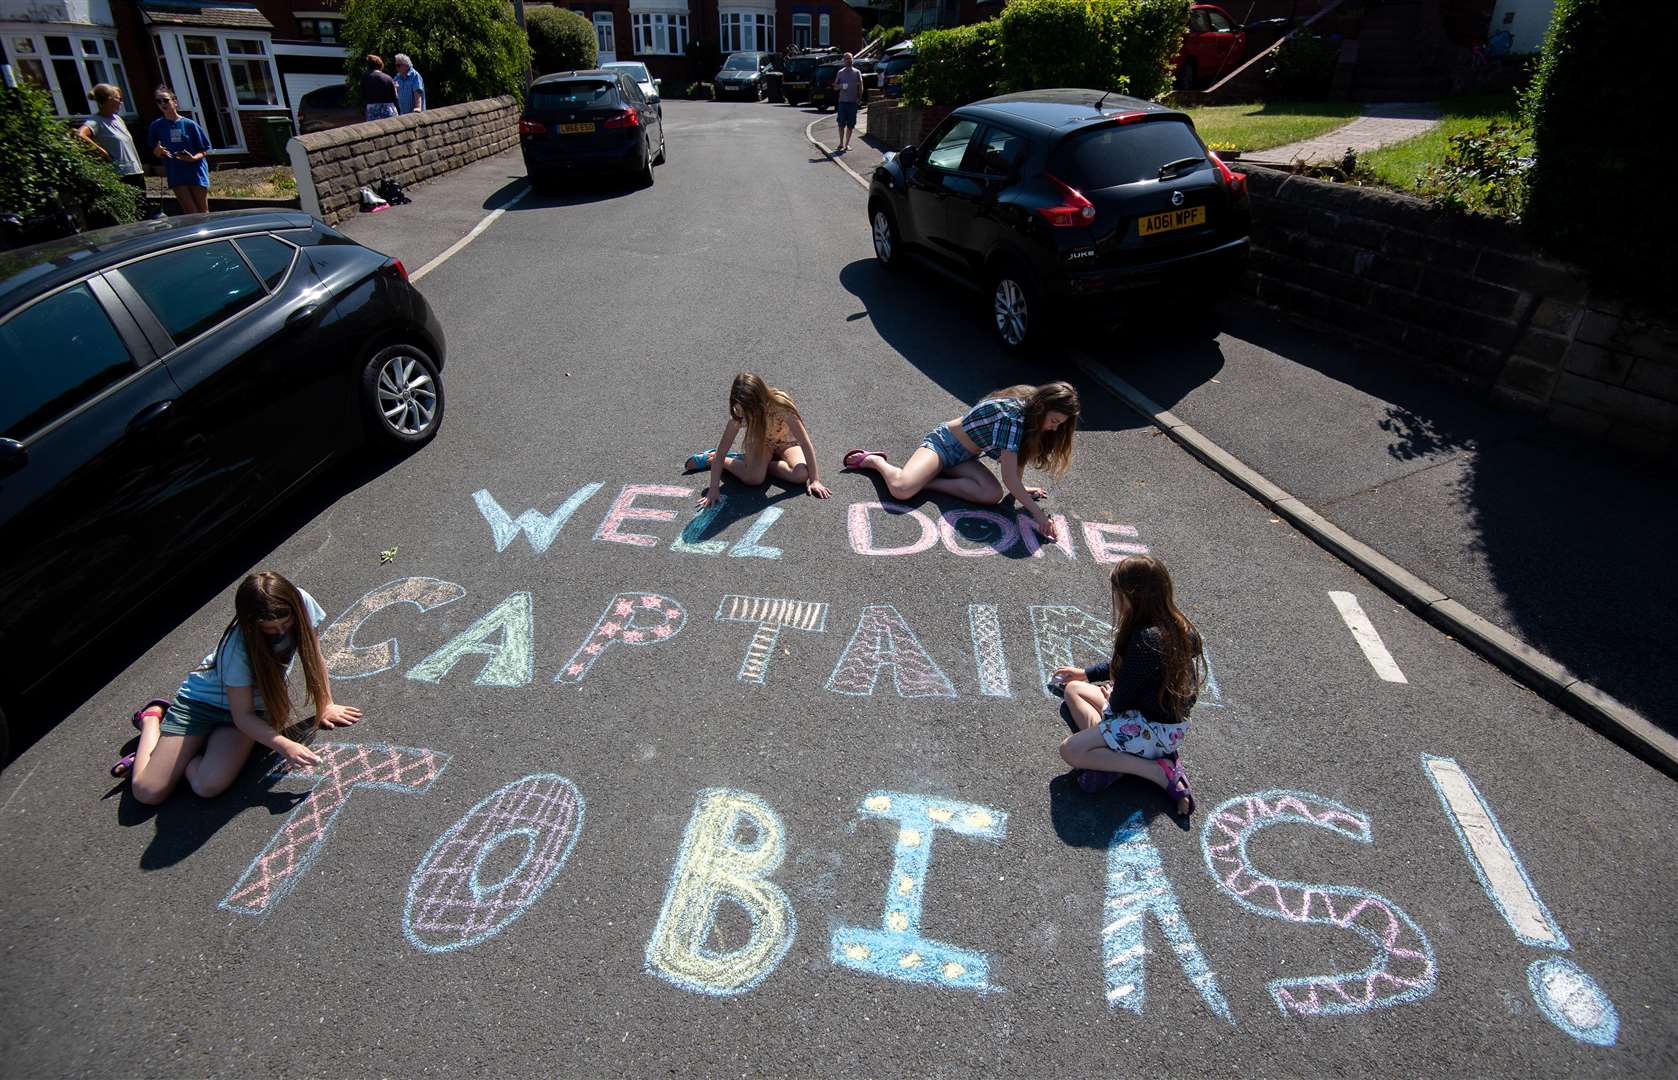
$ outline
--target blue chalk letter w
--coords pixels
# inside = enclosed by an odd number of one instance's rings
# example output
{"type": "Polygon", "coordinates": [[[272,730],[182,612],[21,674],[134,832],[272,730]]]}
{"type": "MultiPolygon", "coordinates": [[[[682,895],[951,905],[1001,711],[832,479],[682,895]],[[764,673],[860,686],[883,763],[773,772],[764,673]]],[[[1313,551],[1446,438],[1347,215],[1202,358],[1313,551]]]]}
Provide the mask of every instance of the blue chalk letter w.
{"type": "Polygon", "coordinates": [[[545,553],[569,519],[603,485],[597,482],[580,487],[550,515],[545,515],[534,509],[527,509],[515,520],[500,505],[487,489],[481,489],[472,495],[477,508],[491,529],[497,552],[505,552],[522,530],[536,554],[545,553]]]}

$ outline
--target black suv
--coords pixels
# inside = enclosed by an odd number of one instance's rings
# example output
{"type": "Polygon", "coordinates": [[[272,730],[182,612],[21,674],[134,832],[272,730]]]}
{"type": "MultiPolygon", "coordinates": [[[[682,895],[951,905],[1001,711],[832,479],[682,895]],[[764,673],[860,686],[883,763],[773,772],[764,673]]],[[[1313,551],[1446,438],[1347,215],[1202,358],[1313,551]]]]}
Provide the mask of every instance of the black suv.
{"type": "Polygon", "coordinates": [[[1038,340],[1054,320],[1044,307],[1150,285],[1192,283],[1213,291],[1238,277],[1249,247],[1250,205],[1244,176],[1233,172],[1202,143],[1187,115],[1157,104],[1094,90],[1054,89],[1000,96],[958,108],[919,145],[888,155],[872,175],[868,207],[877,259],[893,268],[909,253],[982,284],[990,293],[993,325],[1005,346],[1019,351],[1038,340]]]}
{"type": "Polygon", "coordinates": [[[546,187],[560,178],[583,172],[604,172],[631,175],[646,187],[654,183],[654,166],[664,164],[667,157],[660,105],[644,95],[637,80],[624,70],[595,69],[543,75],[532,84],[518,126],[521,150],[532,187],[546,187]]]}

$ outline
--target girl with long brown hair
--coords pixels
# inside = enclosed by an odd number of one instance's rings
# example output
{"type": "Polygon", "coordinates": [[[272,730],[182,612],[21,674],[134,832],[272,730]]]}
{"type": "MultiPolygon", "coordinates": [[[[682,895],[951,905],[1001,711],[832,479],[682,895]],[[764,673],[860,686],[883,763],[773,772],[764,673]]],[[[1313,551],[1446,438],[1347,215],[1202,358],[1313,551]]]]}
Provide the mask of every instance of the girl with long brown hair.
{"type": "Polygon", "coordinates": [[[184,776],[195,793],[206,798],[225,792],[237,776],[256,743],[271,749],[296,768],[320,763],[319,755],[285,734],[292,722],[293,707],[285,682],[292,661],[301,661],[308,698],[315,707],[315,727],[335,728],[357,722],[361,710],[334,702],[316,630],[326,615],[313,598],[276,572],[262,572],[246,577],[235,594],[235,615],[214,650],[183,682],[173,701],[154,699],[131,717],[141,734],[138,748],[111,767],[113,776],[130,776],[133,795],[141,802],[154,805],[164,801],[184,776]]]}
{"type": "Polygon", "coordinates": [[[754,373],[740,372],[733,381],[729,395],[730,418],[715,449],[692,454],[685,463],[688,471],[710,470],[709,488],[697,503],[702,508],[718,503],[724,470],[750,486],[760,486],[770,478],[787,486],[803,484],[810,495],[826,500],[832,492],[820,481],[813,444],[798,408],[786,391],[769,386],[754,373]],[[745,433],[744,453],[730,452],[743,426],[745,433]]]}
{"type": "Polygon", "coordinates": [[[1117,564],[1110,575],[1115,633],[1111,660],[1088,668],[1062,667],[1056,670],[1049,689],[1063,695],[1079,731],[1063,740],[1059,752],[1066,763],[1079,771],[1079,785],[1088,794],[1102,790],[1123,774],[1145,777],[1162,787],[1182,818],[1192,814],[1195,803],[1178,751],[1206,671],[1200,633],[1176,605],[1171,577],[1161,561],[1150,556],[1132,556],[1117,564]]]}
{"type": "Polygon", "coordinates": [[[1051,541],[1058,539],[1052,521],[1037,503],[1048,496],[1045,489],[1023,484],[1021,466],[1028,463],[1058,478],[1068,467],[1081,406],[1076,389],[1066,382],[1056,382],[1041,386],[1017,385],[992,392],[960,418],[951,420],[931,431],[902,467],[891,464],[883,452],[852,449],[843,456],[844,468],[879,472],[893,499],[906,500],[924,490],[933,490],[981,505],[995,504],[1009,494],[1033,516],[1038,532],[1051,541]],[[1002,481],[977,459],[983,455],[997,459],[1002,481]]]}

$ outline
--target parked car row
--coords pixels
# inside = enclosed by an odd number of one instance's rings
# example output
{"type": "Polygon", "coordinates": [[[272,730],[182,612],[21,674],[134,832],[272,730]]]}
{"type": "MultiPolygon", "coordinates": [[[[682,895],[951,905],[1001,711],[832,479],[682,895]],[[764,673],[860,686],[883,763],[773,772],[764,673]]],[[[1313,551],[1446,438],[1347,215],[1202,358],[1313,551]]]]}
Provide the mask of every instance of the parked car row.
{"type": "Polygon", "coordinates": [[[432,439],[443,419],[445,341],[439,322],[400,264],[298,211],[237,211],[145,221],[19,249],[0,257],[0,645],[7,674],[0,686],[0,744],[20,700],[106,634],[341,454],[370,440],[400,448],[432,439]]]}
{"type": "Polygon", "coordinates": [[[1203,298],[1235,281],[1246,261],[1251,213],[1245,178],[1227,167],[1201,140],[1187,115],[1163,105],[1093,90],[1042,90],[991,98],[958,108],[918,145],[888,154],[872,175],[867,208],[877,262],[895,269],[911,258],[982,288],[988,296],[989,324],[1009,350],[1026,351],[1050,333],[1070,311],[1126,292],[1165,285],[1203,298]]]}

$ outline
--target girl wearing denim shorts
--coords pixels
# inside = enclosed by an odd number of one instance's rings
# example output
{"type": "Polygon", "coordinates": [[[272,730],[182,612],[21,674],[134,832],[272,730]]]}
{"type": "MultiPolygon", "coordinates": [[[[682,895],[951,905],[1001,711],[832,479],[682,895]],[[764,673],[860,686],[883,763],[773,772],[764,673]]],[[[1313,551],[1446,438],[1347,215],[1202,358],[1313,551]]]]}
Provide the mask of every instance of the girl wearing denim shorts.
{"type": "Polygon", "coordinates": [[[355,723],[362,715],[359,709],[334,703],[316,630],[325,614],[312,597],[275,572],[263,572],[246,577],[235,595],[235,615],[216,647],[183,682],[173,701],[154,699],[131,717],[140,734],[138,747],[111,767],[114,776],[130,776],[134,798],[151,806],[163,802],[184,777],[199,797],[213,797],[229,788],[257,743],[272,749],[295,768],[319,764],[320,758],[303,743],[285,735],[293,716],[285,681],[291,662],[301,660],[317,727],[333,728],[355,723]]]}
{"type": "Polygon", "coordinates": [[[1115,566],[1110,576],[1115,634],[1111,660],[1088,668],[1060,667],[1049,687],[1063,696],[1079,731],[1062,741],[1059,752],[1066,763],[1079,771],[1078,782],[1083,791],[1093,794],[1108,787],[1123,774],[1145,777],[1164,789],[1180,818],[1192,815],[1195,802],[1178,752],[1205,673],[1203,648],[1199,632],[1175,604],[1172,580],[1163,563],[1150,556],[1130,556],[1115,566]]]}
{"type": "Polygon", "coordinates": [[[884,452],[853,449],[844,454],[843,467],[852,470],[873,470],[881,475],[893,499],[904,501],[924,490],[936,491],[982,505],[993,505],[1011,493],[1018,504],[1030,512],[1039,533],[1052,542],[1058,539],[1054,525],[1038,503],[1048,495],[1043,488],[1024,485],[1021,474],[1022,462],[1060,477],[1069,464],[1080,408],[1078,393],[1069,383],[1058,382],[1040,386],[1018,385],[993,392],[962,416],[931,431],[902,467],[891,464],[884,452]],[[977,459],[984,455],[998,460],[1001,480],[977,459]]]}

